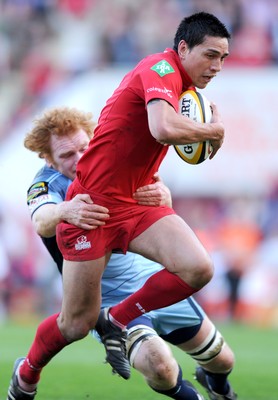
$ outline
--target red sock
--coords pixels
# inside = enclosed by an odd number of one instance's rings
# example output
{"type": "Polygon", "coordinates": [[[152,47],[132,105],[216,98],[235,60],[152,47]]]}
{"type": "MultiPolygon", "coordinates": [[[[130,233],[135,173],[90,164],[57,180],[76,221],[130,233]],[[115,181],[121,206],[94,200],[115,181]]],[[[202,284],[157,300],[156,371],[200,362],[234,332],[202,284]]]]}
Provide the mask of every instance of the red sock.
{"type": "Polygon", "coordinates": [[[180,301],[190,296],[199,290],[191,287],[175,274],[171,273],[167,270],[163,269],[150,277],[145,283],[143,287],[117,305],[110,309],[110,314],[118,325],[126,326],[131,321],[146,312],[171,305],[180,301]]]}
{"type": "Polygon", "coordinates": [[[41,371],[44,366],[61,350],[68,344],[69,344],[62,335],[58,327],[57,322],[58,313],[49,317],[42,322],[38,327],[36,335],[34,341],[24,362],[20,368],[20,376],[26,383],[31,384],[36,384],[39,380],[41,371]]]}

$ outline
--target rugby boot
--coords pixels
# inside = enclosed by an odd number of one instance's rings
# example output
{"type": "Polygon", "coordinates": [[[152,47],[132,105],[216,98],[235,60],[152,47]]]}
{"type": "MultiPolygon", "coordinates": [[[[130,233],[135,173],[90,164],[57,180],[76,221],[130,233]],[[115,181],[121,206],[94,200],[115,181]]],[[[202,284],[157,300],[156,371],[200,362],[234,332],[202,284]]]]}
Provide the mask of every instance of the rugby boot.
{"type": "Polygon", "coordinates": [[[35,398],[37,391],[35,390],[31,392],[27,392],[25,391],[19,386],[17,374],[19,369],[25,358],[19,358],[14,362],[13,374],[10,383],[10,387],[9,385],[7,400],[32,400],[35,398]]]}
{"type": "Polygon", "coordinates": [[[114,374],[116,373],[125,379],[129,379],[130,375],[130,365],[126,356],[126,346],[127,330],[123,330],[119,327],[114,324],[110,321],[108,316],[109,308],[104,308],[100,313],[97,323],[95,328],[99,335],[103,344],[104,344],[106,352],[106,360],[111,366],[114,374]]]}

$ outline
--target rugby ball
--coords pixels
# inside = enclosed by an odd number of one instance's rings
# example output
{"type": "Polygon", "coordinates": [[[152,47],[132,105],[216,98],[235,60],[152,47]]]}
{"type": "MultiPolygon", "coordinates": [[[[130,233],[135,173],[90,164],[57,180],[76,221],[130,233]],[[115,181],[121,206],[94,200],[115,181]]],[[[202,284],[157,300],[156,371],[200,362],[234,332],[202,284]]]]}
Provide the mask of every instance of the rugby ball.
{"type": "MultiPolygon", "coordinates": [[[[209,100],[200,92],[190,89],[183,93],[180,97],[179,104],[179,110],[181,114],[186,116],[194,120],[194,121],[203,123],[210,122],[212,117],[212,113],[209,100]]],[[[182,160],[190,164],[199,164],[206,160],[212,151],[212,147],[209,141],[206,141],[189,144],[181,145],[173,145],[176,152],[182,160]]]]}

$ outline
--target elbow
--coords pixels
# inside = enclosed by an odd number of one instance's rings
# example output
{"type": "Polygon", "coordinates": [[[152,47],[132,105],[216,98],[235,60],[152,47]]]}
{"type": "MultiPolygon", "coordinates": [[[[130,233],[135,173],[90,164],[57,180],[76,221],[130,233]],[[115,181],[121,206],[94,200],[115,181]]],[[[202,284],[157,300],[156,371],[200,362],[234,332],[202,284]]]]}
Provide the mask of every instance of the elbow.
{"type": "Polygon", "coordinates": [[[51,230],[44,224],[40,221],[32,221],[36,232],[40,237],[44,237],[47,238],[55,236],[56,232],[52,230],[51,230]]]}
{"type": "Polygon", "coordinates": [[[42,224],[37,219],[33,218],[32,221],[32,223],[36,233],[40,236],[45,236],[43,235],[42,224]]]}
{"type": "Polygon", "coordinates": [[[171,127],[164,123],[156,127],[156,129],[152,131],[151,132],[153,136],[159,143],[164,144],[171,144],[172,133],[171,128],[171,127]]]}
{"type": "Polygon", "coordinates": [[[35,230],[38,235],[42,237],[48,237],[43,226],[44,225],[39,222],[35,222],[37,223],[33,223],[35,230]]]}

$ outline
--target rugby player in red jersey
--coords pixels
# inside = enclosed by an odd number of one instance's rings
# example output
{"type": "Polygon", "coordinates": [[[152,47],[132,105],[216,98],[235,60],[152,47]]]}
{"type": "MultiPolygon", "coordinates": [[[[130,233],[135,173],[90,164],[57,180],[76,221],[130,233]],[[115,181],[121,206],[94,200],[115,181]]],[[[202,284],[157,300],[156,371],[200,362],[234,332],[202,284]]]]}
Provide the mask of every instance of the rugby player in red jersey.
{"type": "MultiPolygon", "coordinates": [[[[168,206],[151,207],[138,204],[136,200],[136,189],[151,183],[170,145],[210,140],[213,147],[212,159],[222,145],[224,134],[224,127],[217,109],[213,104],[213,121],[208,124],[197,123],[177,113],[179,95],[192,85],[202,89],[221,71],[224,60],[228,53],[228,42],[230,35],[225,26],[212,14],[197,13],[182,20],[176,32],[173,49],[147,57],[128,73],[107,103],[101,114],[94,138],[79,162],[77,169],[77,177],[69,188],[67,201],[78,194],[89,194],[94,202],[108,209],[110,217],[106,224],[94,230],[83,230],[63,221],[58,225],[57,240],[65,261],[63,267],[63,300],[61,312],[46,319],[38,327],[37,334],[26,359],[21,368],[21,374],[25,381],[34,387],[39,380],[42,368],[63,348],[70,343],[85,337],[92,328],[96,327],[106,348],[107,360],[118,373],[126,379],[130,376],[129,364],[125,354],[125,326],[132,320],[148,311],[173,304],[188,297],[202,288],[212,278],[213,268],[211,258],[189,226],[168,206]],[[119,251],[124,253],[128,250],[138,253],[163,265],[164,269],[150,277],[143,287],[118,305],[103,311],[99,319],[101,277],[112,252],[119,251]]],[[[33,399],[35,394],[21,399],[33,399]]]]}

